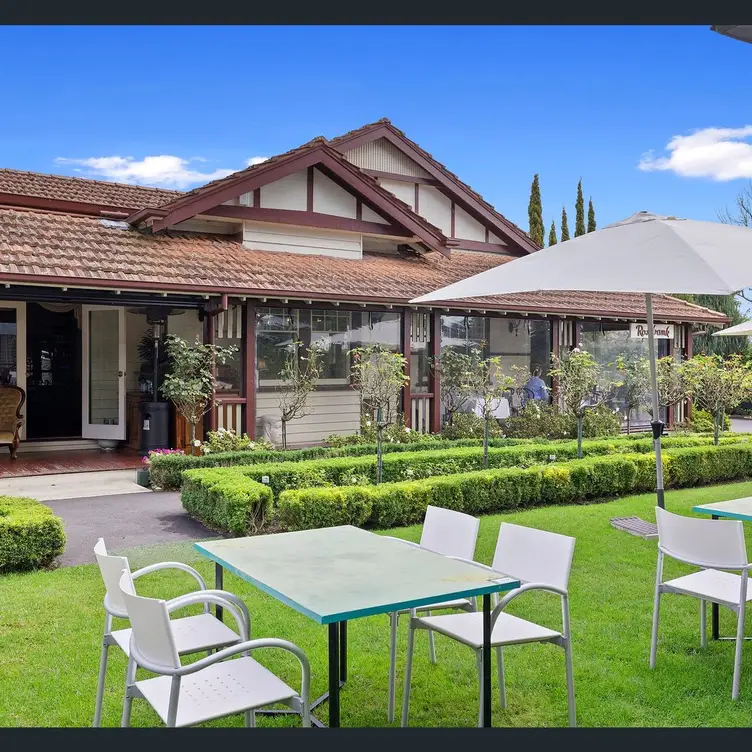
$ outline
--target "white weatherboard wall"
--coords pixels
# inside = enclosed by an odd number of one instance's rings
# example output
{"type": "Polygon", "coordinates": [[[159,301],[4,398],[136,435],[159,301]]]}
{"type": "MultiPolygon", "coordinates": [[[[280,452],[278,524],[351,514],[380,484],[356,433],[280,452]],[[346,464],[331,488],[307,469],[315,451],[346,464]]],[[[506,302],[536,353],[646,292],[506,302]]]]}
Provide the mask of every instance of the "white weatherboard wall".
{"type": "Polygon", "coordinates": [[[245,247],[256,250],[281,251],[302,254],[316,254],[344,258],[357,259],[362,257],[362,236],[358,233],[352,233],[314,228],[244,221],[243,242],[245,247]]]}
{"type": "Polygon", "coordinates": [[[357,199],[319,171],[314,169],[313,212],[338,216],[354,219],[357,217],[357,199]]]}
{"type": "Polygon", "coordinates": [[[450,237],[451,233],[451,199],[442,193],[436,187],[425,185],[419,185],[419,214],[432,224],[440,229],[445,236],[450,237]]]}
{"type": "Polygon", "coordinates": [[[362,168],[416,177],[430,177],[426,171],[397,147],[385,138],[380,138],[361,145],[345,153],[345,158],[352,163],[362,168]]]}
{"type": "MultiPolygon", "coordinates": [[[[289,444],[300,444],[322,442],[331,434],[356,434],[360,428],[360,398],[356,391],[347,388],[340,390],[315,391],[310,395],[308,404],[313,408],[311,414],[303,418],[288,422],[287,439],[289,444]]],[[[275,443],[281,443],[280,413],[277,394],[273,391],[259,391],[256,396],[257,436],[264,435],[275,443]]]]}

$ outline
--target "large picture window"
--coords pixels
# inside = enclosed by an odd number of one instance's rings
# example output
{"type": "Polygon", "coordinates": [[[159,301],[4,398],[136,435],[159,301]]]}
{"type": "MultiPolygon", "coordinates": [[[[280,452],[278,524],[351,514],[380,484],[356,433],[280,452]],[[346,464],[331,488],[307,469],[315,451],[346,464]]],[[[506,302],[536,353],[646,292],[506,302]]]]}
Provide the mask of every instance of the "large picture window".
{"type": "Polygon", "coordinates": [[[311,315],[310,341],[312,345],[317,343],[321,350],[322,368],[321,380],[335,380],[349,383],[349,351],[352,347],[351,314],[346,311],[336,311],[312,310],[311,315]]]}
{"type": "Polygon", "coordinates": [[[287,354],[295,348],[295,344],[299,339],[299,311],[295,309],[271,308],[258,308],[257,313],[256,332],[257,348],[256,357],[258,377],[257,382],[260,386],[269,385],[274,385],[279,379],[287,354]]]}

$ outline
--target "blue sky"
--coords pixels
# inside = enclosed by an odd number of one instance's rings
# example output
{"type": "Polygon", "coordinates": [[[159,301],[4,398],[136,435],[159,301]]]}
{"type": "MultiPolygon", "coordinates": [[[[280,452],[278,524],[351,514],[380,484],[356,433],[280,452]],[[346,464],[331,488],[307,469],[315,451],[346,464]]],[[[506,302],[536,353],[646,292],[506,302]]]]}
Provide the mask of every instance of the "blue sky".
{"type": "Polygon", "coordinates": [[[585,196],[593,195],[599,226],[642,209],[711,221],[752,179],[752,128],[752,106],[748,95],[752,47],[710,32],[708,27],[8,27],[0,28],[0,69],[6,71],[0,133],[0,167],[104,177],[187,188],[224,170],[240,169],[252,158],[277,154],[319,135],[332,137],[385,115],[515,222],[527,229],[527,204],[532,174],[540,173],[546,226],[566,204],[573,230],[576,182],[582,176],[585,196]],[[142,161],[159,155],[173,159],[142,161]]]}

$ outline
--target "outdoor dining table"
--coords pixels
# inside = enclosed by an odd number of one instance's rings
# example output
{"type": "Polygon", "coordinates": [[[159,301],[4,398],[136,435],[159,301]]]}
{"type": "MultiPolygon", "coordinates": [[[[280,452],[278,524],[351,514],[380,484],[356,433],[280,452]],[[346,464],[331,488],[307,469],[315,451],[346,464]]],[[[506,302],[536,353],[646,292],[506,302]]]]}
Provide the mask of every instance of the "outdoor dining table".
{"type": "MultiPolygon", "coordinates": [[[[329,701],[329,727],[340,726],[340,689],[347,677],[347,622],[354,619],[432,604],[454,599],[483,596],[483,726],[491,726],[491,594],[519,588],[519,581],[491,573],[485,569],[351,526],[338,526],[327,528],[194,543],[200,553],[215,562],[216,588],[223,589],[223,574],[226,569],[318,623],[328,626],[328,691],[311,704],[312,710],[325,700],[329,701]]],[[[311,719],[315,725],[323,726],[319,720],[311,719]]],[[[290,712],[270,710],[271,714],[290,712]]]]}
{"type": "MultiPolygon", "coordinates": [[[[711,515],[712,519],[724,518],[752,522],[752,496],[738,499],[695,506],[691,511],[701,514],[711,515]]],[[[711,614],[711,629],[712,639],[737,639],[735,638],[719,638],[719,607],[717,603],[712,603],[711,614]]]]}

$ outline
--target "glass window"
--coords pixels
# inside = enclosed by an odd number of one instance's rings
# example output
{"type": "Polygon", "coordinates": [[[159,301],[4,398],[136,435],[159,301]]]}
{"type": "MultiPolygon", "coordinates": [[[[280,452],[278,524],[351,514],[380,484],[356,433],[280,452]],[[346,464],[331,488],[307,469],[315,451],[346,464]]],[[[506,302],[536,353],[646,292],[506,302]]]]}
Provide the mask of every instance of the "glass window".
{"type": "Polygon", "coordinates": [[[295,309],[271,308],[258,308],[257,313],[257,353],[256,358],[258,375],[257,383],[261,385],[278,380],[288,352],[295,347],[294,343],[299,340],[299,311],[295,309]]]}
{"type": "MultiPolygon", "coordinates": [[[[617,357],[622,354],[626,357],[633,356],[637,357],[641,356],[648,357],[648,338],[632,338],[628,324],[607,324],[592,322],[582,322],[580,330],[580,341],[582,349],[590,352],[607,373],[615,379],[619,376],[614,364],[617,357]]],[[[669,339],[656,339],[657,357],[663,357],[669,354],[669,339]]],[[[650,422],[650,415],[642,408],[632,415],[631,419],[636,422],[650,422]]],[[[613,407],[619,410],[623,416],[626,411],[623,400],[618,393],[613,402],[613,407]]]]}
{"type": "Polygon", "coordinates": [[[311,311],[311,344],[319,343],[322,350],[322,370],[321,379],[343,381],[349,381],[349,351],[352,347],[351,342],[352,335],[350,318],[351,314],[347,311],[334,311],[315,310],[311,311]]]}
{"type": "Polygon", "coordinates": [[[217,391],[225,394],[240,395],[243,387],[244,367],[244,360],[242,348],[242,318],[243,308],[239,305],[232,305],[228,310],[213,318],[215,329],[215,345],[225,347],[235,346],[235,352],[224,364],[216,363],[216,369],[217,391]]]}
{"type": "MultiPolygon", "coordinates": [[[[93,310],[89,312],[89,413],[88,420],[91,425],[119,425],[119,340],[117,334],[119,327],[118,311],[114,308],[106,310],[93,310]]],[[[44,368],[45,358],[43,353],[42,383],[52,376],[52,361],[48,358],[48,367],[44,368]]]]}
{"type": "MultiPolygon", "coordinates": [[[[491,356],[500,356],[503,373],[514,376],[521,369],[533,379],[536,375],[550,386],[550,378],[548,374],[550,367],[551,339],[551,324],[547,321],[531,320],[527,318],[491,318],[489,324],[489,352],[491,356]]],[[[533,389],[542,398],[543,390],[533,389]]]]}
{"type": "Polygon", "coordinates": [[[393,352],[401,352],[401,314],[392,312],[362,312],[360,316],[360,325],[355,329],[353,341],[359,346],[365,346],[373,344],[379,344],[393,352]]]}
{"type": "Polygon", "coordinates": [[[15,385],[17,382],[17,371],[16,352],[17,334],[16,309],[0,309],[0,384],[8,384],[15,385]]]}
{"type": "Polygon", "coordinates": [[[488,342],[488,335],[487,330],[488,318],[475,316],[458,316],[441,316],[441,348],[450,347],[458,349],[462,352],[468,353],[472,345],[480,346],[484,342],[488,342]]]}

